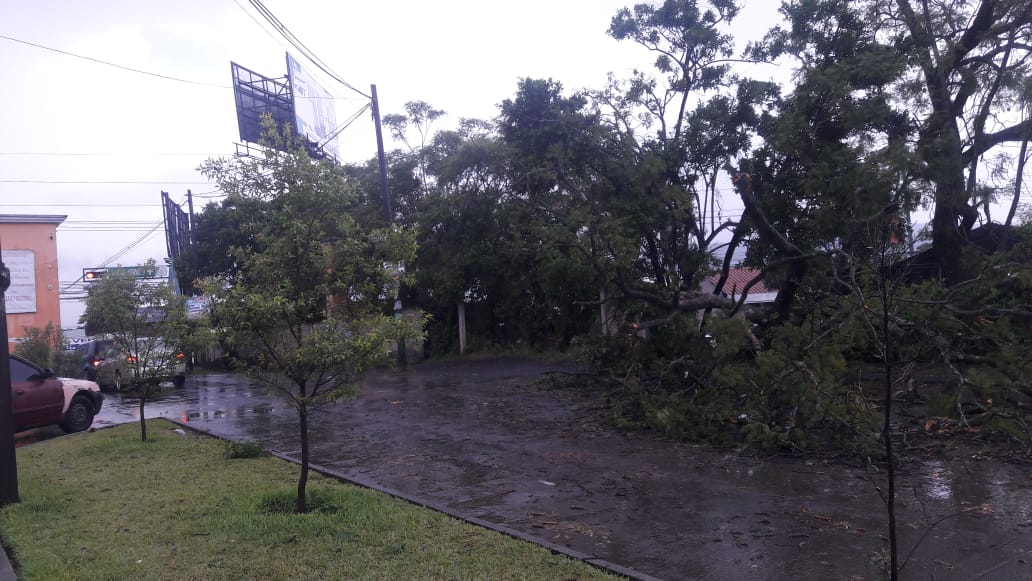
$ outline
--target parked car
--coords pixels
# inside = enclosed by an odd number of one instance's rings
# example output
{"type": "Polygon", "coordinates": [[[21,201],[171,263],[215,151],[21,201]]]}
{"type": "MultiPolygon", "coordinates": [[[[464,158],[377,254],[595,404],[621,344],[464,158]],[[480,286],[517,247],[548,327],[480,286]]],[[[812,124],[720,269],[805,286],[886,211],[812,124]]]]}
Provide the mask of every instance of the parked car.
{"type": "Polygon", "coordinates": [[[96,381],[97,377],[96,367],[107,357],[107,354],[113,345],[113,341],[100,339],[89,339],[74,345],[74,349],[79,357],[80,373],[80,377],[87,380],[96,381]]]}
{"type": "Polygon", "coordinates": [[[82,432],[92,425],[94,417],[101,409],[103,398],[98,385],[92,381],[80,379],[58,378],[51,369],[43,369],[20,357],[12,354],[9,358],[15,432],[33,428],[56,424],[67,433],[82,432]]]}
{"type": "Polygon", "coordinates": [[[159,380],[171,381],[176,387],[181,387],[185,382],[186,368],[186,359],[183,351],[168,348],[160,338],[139,338],[140,352],[135,355],[124,351],[112,339],[92,339],[75,346],[80,356],[81,377],[118,390],[127,385],[129,381],[138,379],[145,374],[159,380]]]}

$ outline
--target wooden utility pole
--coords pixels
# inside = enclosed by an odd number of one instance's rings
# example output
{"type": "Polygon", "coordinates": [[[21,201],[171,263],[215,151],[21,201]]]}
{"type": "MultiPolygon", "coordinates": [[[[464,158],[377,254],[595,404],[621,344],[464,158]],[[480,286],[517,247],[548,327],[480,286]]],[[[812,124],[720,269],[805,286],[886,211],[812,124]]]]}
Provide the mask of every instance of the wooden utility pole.
{"type": "Polygon", "coordinates": [[[0,253],[0,340],[3,344],[0,348],[0,507],[19,502],[14,434],[12,391],[10,376],[8,333],[6,318],[6,307],[4,294],[10,286],[10,271],[3,263],[0,253]]]}

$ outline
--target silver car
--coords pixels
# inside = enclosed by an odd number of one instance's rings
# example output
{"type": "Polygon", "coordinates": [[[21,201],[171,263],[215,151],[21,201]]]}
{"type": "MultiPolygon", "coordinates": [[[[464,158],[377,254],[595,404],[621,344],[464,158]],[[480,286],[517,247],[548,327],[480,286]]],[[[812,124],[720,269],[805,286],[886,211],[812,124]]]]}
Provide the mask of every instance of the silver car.
{"type": "Polygon", "coordinates": [[[118,391],[130,383],[146,379],[160,382],[171,381],[174,386],[180,387],[185,383],[186,369],[186,357],[182,350],[168,348],[160,338],[145,337],[137,339],[135,352],[130,352],[119,347],[114,340],[108,339],[91,340],[76,347],[82,355],[82,377],[96,382],[103,387],[112,387],[118,391]]]}

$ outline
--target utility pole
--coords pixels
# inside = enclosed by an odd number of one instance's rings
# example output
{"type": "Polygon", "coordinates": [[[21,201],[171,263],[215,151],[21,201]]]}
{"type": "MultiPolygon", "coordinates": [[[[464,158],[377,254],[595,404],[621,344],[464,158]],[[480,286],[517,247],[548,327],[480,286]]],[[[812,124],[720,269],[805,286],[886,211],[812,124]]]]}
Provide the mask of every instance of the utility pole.
{"type": "Polygon", "coordinates": [[[12,391],[10,375],[8,332],[6,318],[6,307],[4,294],[10,286],[10,271],[3,262],[0,253],[0,339],[3,345],[0,349],[0,508],[19,501],[14,434],[12,391]]]}
{"type": "MultiPolygon", "coordinates": [[[[372,83],[371,90],[372,114],[374,119],[374,123],[377,143],[379,166],[380,184],[383,201],[384,218],[389,226],[393,224],[393,214],[391,208],[386,161],[382,133],[381,120],[376,85],[372,83]]],[[[395,286],[394,315],[395,319],[401,319],[403,315],[403,308],[400,296],[400,278],[402,266],[398,265],[398,280],[395,286]]],[[[402,336],[397,342],[397,357],[399,366],[403,368],[407,365],[406,339],[402,336]]]]}
{"type": "Polygon", "coordinates": [[[195,219],[192,191],[187,189],[187,198],[189,214],[188,217],[189,219],[187,224],[189,236],[188,241],[190,248],[190,264],[193,269],[198,269],[197,258],[197,250],[194,231],[195,219]]]}
{"type": "Polygon", "coordinates": [[[378,100],[376,85],[372,83],[371,88],[372,113],[374,121],[378,155],[380,184],[383,203],[384,218],[388,225],[393,224],[393,216],[388,186],[388,178],[386,160],[382,134],[381,119],[378,100]]]}

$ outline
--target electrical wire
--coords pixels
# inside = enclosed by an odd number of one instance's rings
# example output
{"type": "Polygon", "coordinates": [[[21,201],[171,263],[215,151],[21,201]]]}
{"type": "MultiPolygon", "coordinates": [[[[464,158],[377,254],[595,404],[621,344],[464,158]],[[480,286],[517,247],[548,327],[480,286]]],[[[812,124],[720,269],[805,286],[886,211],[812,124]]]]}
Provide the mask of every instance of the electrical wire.
{"type": "Polygon", "coordinates": [[[151,72],[133,68],[90,57],[85,56],[27,41],[3,35],[0,35],[0,39],[6,40],[73,57],[109,66],[136,73],[179,82],[195,85],[226,89],[232,89],[232,86],[189,80],[151,72]]]}
{"type": "Polygon", "coordinates": [[[249,0],[251,4],[274,29],[278,32],[297,50],[325,74],[342,85],[367,99],[372,97],[361,91],[342,79],[339,75],[332,71],[328,65],[320,59],[302,42],[259,0],[249,0]]]}
{"type": "MultiPolygon", "coordinates": [[[[114,255],[103,262],[98,268],[104,268],[144,242],[148,238],[156,232],[158,228],[162,227],[164,223],[163,220],[154,223],[152,228],[136,239],[127,246],[114,255]]],[[[84,282],[81,275],[79,278],[59,289],[59,293],[67,292],[73,285],[84,282]]]]}
{"type": "Polygon", "coordinates": [[[267,35],[275,42],[283,48],[284,50],[289,52],[289,47],[286,45],[276,36],[261,24],[261,22],[242,5],[239,0],[234,0],[234,3],[267,35]]]}
{"type": "MultiPolygon", "coordinates": [[[[164,218],[152,224],[150,228],[128,245],[117,253],[103,262],[100,266],[100,268],[106,267],[116,260],[141,244],[156,232],[160,228],[164,227],[164,218]]],[[[76,284],[85,283],[81,275],[76,280],[64,285],[64,287],[59,289],[59,295],[63,293],[68,293],[69,289],[76,284]]],[[[218,190],[214,190],[207,192],[203,194],[212,194],[218,192],[218,190]]],[[[128,231],[126,228],[119,231],[128,231]]],[[[78,300],[70,298],[66,300],[78,300]]]]}
{"type": "Polygon", "coordinates": [[[84,184],[107,185],[123,185],[127,184],[132,185],[209,185],[209,182],[187,181],[177,181],[113,180],[108,181],[102,180],[93,181],[91,180],[50,180],[28,179],[0,179],[0,183],[41,184],[84,184]]]}
{"type": "Polygon", "coordinates": [[[132,157],[155,156],[196,157],[217,157],[230,156],[233,154],[227,153],[161,153],[157,152],[149,153],[127,152],[24,152],[0,152],[0,156],[103,156],[117,156],[132,157]]]}
{"type": "Polygon", "coordinates": [[[67,220],[62,224],[146,224],[149,226],[152,222],[149,220],[67,220]]]}
{"type": "Polygon", "coordinates": [[[163,227],[164,224],[163,220],[153,224],[149,231],[139,237],[127,246],[113,256],[104,261],[99,267],[106,267],[126,254],[144,242],[148,238],[155,233],[158,229],[163,227]]]}
{"type": "Polygon", "coordinates": [[[318,146],[321,148],[336,138],[345,130],[352,125],[355,121],[359,119],[361,115],[372,107],[371,103],[368,103],[350,117],[336,129],[319,142],[318,146]]]}
{"type": "Polygon", "coordinates": [[[142,204],[122,203],[118,204],[114,203],[99,203],[77,204],[73,203],[61,204],[26,204],[22,203],[14,204],[0,203],[0,208],[5,207],[35,207],[50,208],[73,207],[78,207],[93,208],[98,207],[123,208],[135,207],[160,208],[162,204],[142,204]]]}
{"type": "MultiPolygon", "coordinates": [[[[99,59],[78,54],[31,42],[16,38],[4,35],[0,35],[0,39],[2,39],[80,59],[120,69],[126,71],[172,81],[201,86],[224,89],[233,89],[233,85],[225,85],[200,81],[196,81],[147,71],[113,63],[99,59]]],[[[343,83],[367,98],[369,97],[345,83],[343,83]]],[[[325,97],[303,97],[307,99],[320,99],[325,97]]],[[[339,97],[328,97],[331,99],[336,99],[339,97]]],[[[339,79],[334,79],[341,83],[339,79]]],[[[346,99],[341,96],[340,99],[346,99]]]]}

